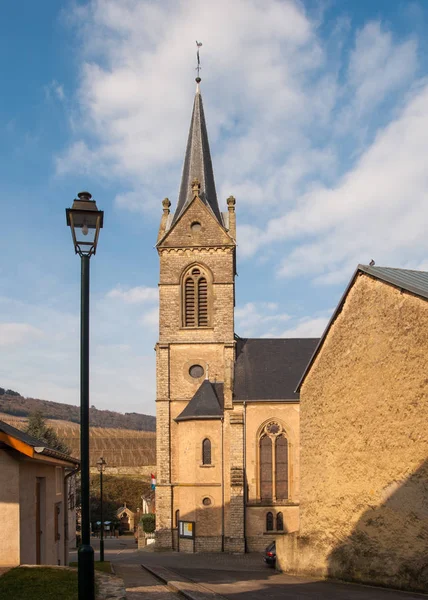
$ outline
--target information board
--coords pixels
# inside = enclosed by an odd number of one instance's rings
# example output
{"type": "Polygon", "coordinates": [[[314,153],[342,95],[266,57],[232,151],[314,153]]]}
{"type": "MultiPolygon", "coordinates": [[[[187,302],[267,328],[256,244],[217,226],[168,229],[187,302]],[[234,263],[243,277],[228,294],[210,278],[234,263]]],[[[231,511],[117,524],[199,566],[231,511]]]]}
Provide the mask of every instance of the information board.
{"type": "Polygon", "coordinates": [[[179,521],[179,537],[181,538],[194,539],[195,537],[195,522],[189,521],[179,521]]]}

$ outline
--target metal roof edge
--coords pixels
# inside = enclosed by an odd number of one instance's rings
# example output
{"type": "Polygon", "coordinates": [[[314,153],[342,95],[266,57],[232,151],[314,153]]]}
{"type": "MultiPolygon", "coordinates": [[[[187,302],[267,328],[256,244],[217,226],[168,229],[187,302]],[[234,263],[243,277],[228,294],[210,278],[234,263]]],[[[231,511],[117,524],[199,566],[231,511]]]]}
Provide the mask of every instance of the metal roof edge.
{"type": "Polygon", "coordinates": [[[238,398],[234,398],[232,403],[265,403],[269,402],[278,403],[300,403],[300,398],[288,399],[290,398],[278,398],[274,399],[268,398],[246,399],[238,398]]]}
{"type": "MultiPolygon", "coordinates": [[[[400,289],[405,290],[418,296],[428,299],[428,294],[426,291],[416,287],[410,284],[406,284],[403,282],[399,282],[392,277],[387,274],[383,271],[378,271],[376,267],[373,268],[367,265],[358,264],[358,269],[367,274],[377,279],[390,284],[400,289]]],[[[417,273],[421,272],[419,271],[403,269],[396,269],[394,270],[403,272],[410,271],[417,273]]]]}
{"type": "Polygon", "coordinates": [[[223,415],[210,416],[204,415],[195,415],[193,416],[177,417],[173,420],[176,422],[184,421],[199,420],[220,420],[224,418],[223,415]]]}

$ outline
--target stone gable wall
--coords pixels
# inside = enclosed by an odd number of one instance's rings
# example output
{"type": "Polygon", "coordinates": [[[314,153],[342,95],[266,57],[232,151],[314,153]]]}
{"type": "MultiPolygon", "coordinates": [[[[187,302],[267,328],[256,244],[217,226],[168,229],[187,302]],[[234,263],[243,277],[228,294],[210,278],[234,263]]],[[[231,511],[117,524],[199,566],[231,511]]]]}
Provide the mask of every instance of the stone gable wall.
{"type": "Polygon", "coordinates": [[[301,390],[301,500],[300,533],[279,541],[279,564],[287,570],[408,588],[428,590],[428,494],[427,489],[428,423],[428,302],[361,273],[351,289],[341,312],[336,319],[301,390]]]}

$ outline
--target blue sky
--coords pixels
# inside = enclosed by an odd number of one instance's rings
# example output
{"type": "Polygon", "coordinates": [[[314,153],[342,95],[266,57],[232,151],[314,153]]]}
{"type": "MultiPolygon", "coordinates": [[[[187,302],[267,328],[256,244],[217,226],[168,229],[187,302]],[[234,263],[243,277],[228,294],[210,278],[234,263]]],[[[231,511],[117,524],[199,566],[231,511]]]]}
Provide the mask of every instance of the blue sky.
{"type": "Polygon", "coordinates": [[[87,2],[17,0],[2,7],[0,23],[0,64],[3,82],[0,98],[0,171],[2,230],[0,241],[0,386],[16,389],[24,395],[79,404],[79,309],[80,269],[65,222],[65,211],[80,190],[88,189],[106,215],[97,255],[91,262],[91,403],[101,408],[154,413],[154,347],[157,337],[157,299],[158,259],[154,247],[164,196],[176,203],[194,93],[195,39],[201,40],[202,90],[219,200],[225,211],[225,200],[231,193],[237,198],[238,260],[236,331],[242,336],[319,336],[357,265],[375,259],[378,265],[428,270],[427,161],[428,152],[427,3],[407,0],[340,0],[334,1],[224,0],[208,3],[197,1],[96,0],[87,2]]]}

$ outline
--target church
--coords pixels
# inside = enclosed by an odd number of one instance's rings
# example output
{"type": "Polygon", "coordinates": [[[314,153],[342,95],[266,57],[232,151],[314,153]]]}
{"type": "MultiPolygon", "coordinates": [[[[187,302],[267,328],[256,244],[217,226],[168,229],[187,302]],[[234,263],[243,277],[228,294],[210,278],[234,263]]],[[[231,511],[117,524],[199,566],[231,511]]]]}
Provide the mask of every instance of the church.
{"type": "Polygon", "coordinates": [[[156,245],[160,261],[159,300],[159,340],[156,346],[157,374],[157,444],[156,547],[184,552],[234,552],[259,551],[280,535],[297,531],[299,527],[299,398],[296,387],[317,346],[318,339],[243,339],[234,330],[236,255],[237,250],[235,200],[233,196],[226,199],[227,210],[223,212],[218,202],[202,100],[198,78],[178,200],[174,213],[168,198],[163,200],[163,211],[156,245]]]}

